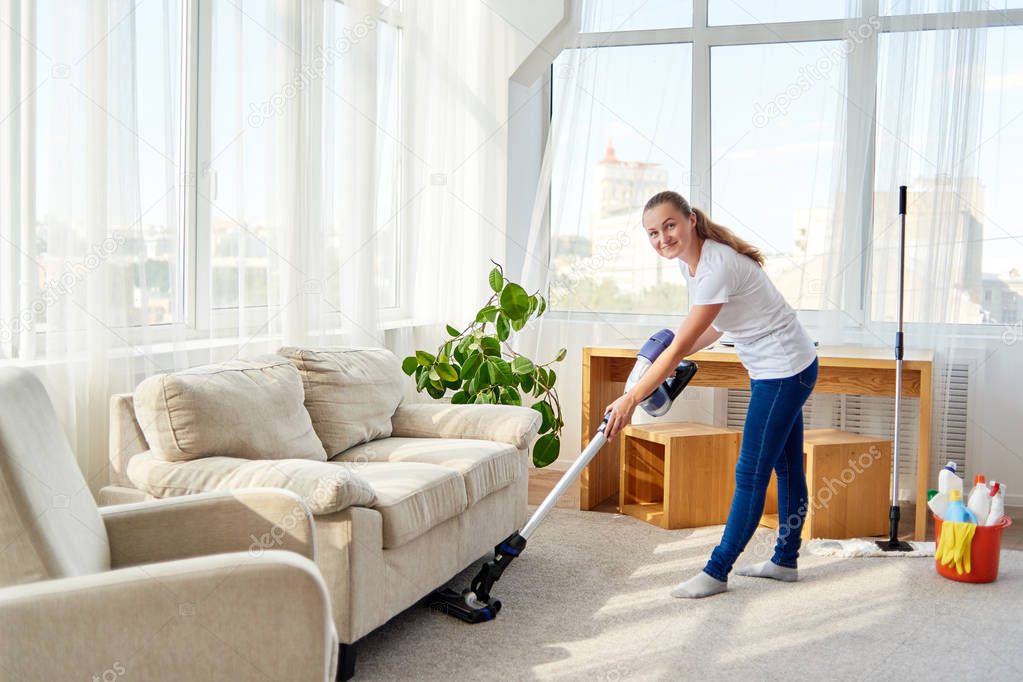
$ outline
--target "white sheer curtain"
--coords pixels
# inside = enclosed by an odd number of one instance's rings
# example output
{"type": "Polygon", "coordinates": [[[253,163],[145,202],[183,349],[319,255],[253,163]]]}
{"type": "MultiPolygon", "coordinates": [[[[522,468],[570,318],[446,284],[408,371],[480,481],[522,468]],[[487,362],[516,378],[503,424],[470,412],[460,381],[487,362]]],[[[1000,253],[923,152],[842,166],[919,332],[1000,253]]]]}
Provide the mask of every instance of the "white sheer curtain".
{"type": "MultiPolygon", "coordinates": [[[[1005,321],[992,316],[984,299],[986,271],[994,259],[990,256],[1010,234],[998,223],[1010,217],[994,209],[1007,202],[1007,179],[997,177],[998,157],[1011,150],[1010,120],[1002,114],[1012,110],[1002,86],[1016,67],[1005,59],[1005,47],[1018,39],[1019,27],[981,28],[961,15],[949,15],[932,30],[912,30],[882,35],[879,43],[874,218],[870,242],[869,326],[890,338],[897,309],[898,236],[897,185],[908,185],[905,293],[907,347],[931,349],[935,354],[933,447],[928,480],[936,481],[936,471],[946,458],[960,459],[945,452],[947,445],[967,439],[967,432],[984,431],[976,414],[966,416],[956,395],[964,389],[957,369],[966,365],[983,391],[995,389],[979,379],[998,363],[985,367],[992,355],[1012,353],[999,339],[993,343],[983,338],[992,334],[979,325],[1005,321]]],[[[905,0],[894,8],[903,13],[988,10],[995,4],[981,0],[943,1],[905,0]]],[[[989,476],[1008,474],[1007,461],[986,469],[983,448],[975,448],[966,462],[968,473],[986,471],[989,476]]],[[[902,466],[899,486],[905,498],[913,497],[915,467],[902,466]]],[[[988,401],[978,396],[973,404],[979,406],[988,401]]],[[[1012,164],[1009,155],[1001,163],[1012,164]]]]}
{"type": "MultiPolygon", "coordinates": [[[[991,158],[990,140],[1010,126],[1015,104],[1006,99],[1006,46],[1019,28],[979,28],[971,11],[993,9],[982,0],[864,3],[882,15],[900,15],[898,30],[881,31],[878,17],[863,15],[863,2],[831,3],[823,10],[847,19],[843,36],[807,42],[711,46],[708,90],[702,91],[689,80],[692,64],[688,45],[606,47],[591,36],[590,47],[562,52],[553,65],[553,114],[537,191],[524,277],[528,287],[546,289],[559,304],[538,329],[517,339],[526,352],[546,355],[565,345],[570,349],[562,376],[562,403],[569,407],[562,459],[570,459],[577,439],[581,349],[585,345],[632,345],[662,326],[676,327],[688,305],[676,267],[665,268],[645,242],[639,217],[644,200],[660,188],[675,189],[767,253],[768,271],[822,347],[854,343],[890,350],[894,339],[898,184],[909,184],[909,246],[906,301],[908,347],[936,351],[932,466],[962,439],[962,401],[954,399],[962,380],[952,369],[970,353],[992,346],[974,338],[984,331],[962,326],[986,321],[981,288],[981,245],[991,234],[984,224],[981,184],[994,182],[991,158]],[[709,144],[710,165],[705,176],[689,168],[692,149],[709,144]],[[925,13],[950,11],[937,31],[925,13]],[[689,116],[707,106],[707,128],[689,116]],[[689,139],[688,128],[707,131],[709,140],[689,139]],[[699,91],[712,95],[710,104],[696,98],[699,91]],[[997,33],[1000,46],[985,45],[997,33]]],[[[722,421],[725,404],[705,391],[696,391],[667,418],[722,421]]],[[[915,413],[903,435],[906,455],[901,463],[900,497],[911,499],[915,488],[915,413]]],[[[625,30],[630,26],[607,26],[608,5],[595,0],[582,3],[579,25],[625,30]]],[[[810,424],[821,427],[843,413],[832,398],[823,397],[811,406],[810,424]]],[[[762,23],[755,3],[734,3],[746,8],[736,23],[762,23]]],[[[890,419],[880,418],[868,428],[890,434],[890,419]]]]}
{"type": "MultiPolygon", "coordinates": [[[[4,183],[5,205],[19,208],[5,213],[0,232],[4,246],[4,355],[38,367],[91,485],[101,485],[105,477],[106,410],[110,392],[129,388],[132,368],[145,353],[149,342],[148,296],[152,293],[145,252],[156,236],[145,223],[167,224],[181,210],[175,199],[181,165],[173,143],[175,78],[166,71],[147,65],[145,77],[163,79],[151,84],[167,94],[160,115],[150,116],[145,140],[139,130],[139,109],[147,105],[138,96],[140,70],[138,33],[130,0],[100,3],[4,2],[3,52],[8,60],[4,69],[4,140],[21,140],[20,155],[4,151],[2,162],[13,184],[4,183]],[[143,181],[142,169],[153,174],[143,181]]],[[[148,37],[168,50],[161,58],[169,64],[175,26],[172,15],[168,22],[148,37]]]]}
{"type": "Polygon", "coordinates": [[[74,2],[3,2],[0,29],[0,146],[0,279],[1,360],[31,368],[42,376],[93,490],[106,483],[108,400],[112,393],[130,391],[147,374],[272,351],[284,343],[385,345],[380,329],[377,282],[384,276],[375,242],[393,226],[397,181],[392,140],[401,137],[396,125],[397,29],[380,16],[389,9],[371,0],[278,2],[271,0],[203,2],[205,54],[196,101],[183,121],[183,16],[181,0],[74,2]],[[190,166],[186,132],[196,134],[200,167],[190,166]]]}
{"type": "Polygon", "coordinates": [[[407,39],[403,63],[407,79],[407,140],[408,182],[403,213],[409,247],[408,281],[411,320],[409,326],[394,331],[392,348],[401,355],[419,348],[432,348],[447,338],[444,323],[465,326],[492,293],[486,281],[493,260],[502,261],[505,250],[505,225],[507,92],[508,79],[515,66],[512,53],[511,27],[485,3],[455,0],[406,3],[407,39]]]}

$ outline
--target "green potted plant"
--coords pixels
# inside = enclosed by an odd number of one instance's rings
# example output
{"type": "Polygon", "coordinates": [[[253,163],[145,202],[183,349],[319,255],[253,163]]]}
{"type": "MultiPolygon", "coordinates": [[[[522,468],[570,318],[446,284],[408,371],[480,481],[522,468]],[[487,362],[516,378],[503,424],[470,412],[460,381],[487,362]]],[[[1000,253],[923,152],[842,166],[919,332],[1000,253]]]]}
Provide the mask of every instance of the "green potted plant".
{"type": "Polygon", "coordinates": [[[541,414],[540,435],[533,446],[532,459],[535,466],[544,467],[555,461],[560,453],[560,437],[564,424],[561,407],[555,386],[557,377],[552,365],[563,360],[568,352],[562,347],[551,361],[539,363],[511,349],[507,342],[511,335],[543,315],[547,308],[547,299],[538,292],[528,295],[523,287],[505,277],[501,266],[495,262],[488,279],[493,293],[471,322],[461,330],[449,324],[445,327],[449,337],[432,353],[421,349],[403,359],[402,370],[415,379],[417,391],[425,391],[436,400],[442,398],[451,390],[451,404],[492,404],[523,405],[523,400],[532,400],[530,407],[541,414]]]}

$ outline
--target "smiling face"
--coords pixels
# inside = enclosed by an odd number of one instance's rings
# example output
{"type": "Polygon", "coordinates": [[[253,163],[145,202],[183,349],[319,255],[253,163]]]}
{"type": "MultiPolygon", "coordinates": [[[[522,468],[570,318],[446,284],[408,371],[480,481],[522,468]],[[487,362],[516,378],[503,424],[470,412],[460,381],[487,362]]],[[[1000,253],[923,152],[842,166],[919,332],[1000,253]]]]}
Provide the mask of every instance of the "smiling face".
{"type": "Polygon", "coordinates": [[[652,207],[643,214],[643,224],[648,236],[651,245],[659,255],[667,259],[674,259],[680,257],[697,238],[695,230],[696,217],[693,213],[687,218],[670,202],[663,202],[652,207]]]}

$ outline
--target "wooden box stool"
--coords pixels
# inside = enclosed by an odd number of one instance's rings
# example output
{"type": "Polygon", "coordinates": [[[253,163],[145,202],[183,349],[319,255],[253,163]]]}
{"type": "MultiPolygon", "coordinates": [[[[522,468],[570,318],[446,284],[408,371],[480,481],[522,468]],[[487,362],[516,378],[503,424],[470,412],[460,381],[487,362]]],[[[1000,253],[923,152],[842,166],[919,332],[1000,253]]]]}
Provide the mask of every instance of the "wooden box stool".
{"type": "Polygon", "coordinates": [[[666,529],[686,528],[722,524],[726,521],[735,488],[735,468],[741,441],[741,433],[734,430],[699,424],[676,422],[626,426],[621,432],[619,468],[620,473],[618,511],[666,529]]]}
{"type": "MultiPolygon", "coordinates": [[[[804,431],[804,462],[808,491],[808,511],[802,534],[803,539],[818,538],[843,539],[856,537],[887,535],[889,522],[892,441],[831,428],[804,431]]],[[[761,524],[773,528],[778,528],[776,475],[772,473],[761,524]]]]}

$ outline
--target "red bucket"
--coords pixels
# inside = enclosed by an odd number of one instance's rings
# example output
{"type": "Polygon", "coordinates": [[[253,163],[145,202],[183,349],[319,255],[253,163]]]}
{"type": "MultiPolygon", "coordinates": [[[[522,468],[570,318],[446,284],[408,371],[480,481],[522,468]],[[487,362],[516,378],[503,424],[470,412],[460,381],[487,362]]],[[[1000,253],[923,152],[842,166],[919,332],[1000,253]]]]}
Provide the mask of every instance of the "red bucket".
{"type": "MultiPolygon", "coordinates": [[[[960,575],[953,566],[943,566],[935,559],[936,570],[939,574],[949,579],[962,582],[977,583],[986,583],[996,580],[998,572],[1002,533],[1003,529],[1011,525],[1012,521],[1008,516],[1004,516],[997,525],[989,526],[978,526],[971,542],[971,572],[960,575]]],[[[940,518],[934,516],[936,541],[940,537],[942,522],[940,518]]]]}

